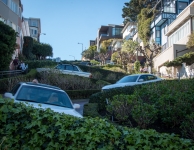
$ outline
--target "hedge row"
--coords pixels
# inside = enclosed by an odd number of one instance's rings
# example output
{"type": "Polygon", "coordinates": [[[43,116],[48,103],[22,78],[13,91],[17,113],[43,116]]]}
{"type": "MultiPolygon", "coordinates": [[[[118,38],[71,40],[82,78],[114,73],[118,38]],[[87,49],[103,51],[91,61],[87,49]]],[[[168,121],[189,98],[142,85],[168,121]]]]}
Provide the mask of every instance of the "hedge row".
{"type": "Polygon", "coordinates": [[[177,80],[161,81],[163,82],[128,87],[113,89],[98,93],[94,94],[90,97],[90,103],[98,103],[99,108],[101,112],[110,113],[121,123],[127,125],[137,126],[141,128],[154,127],[159,129],[157,130],[164,130],[171,133],[175,131],[183,137],[194,139],[194,119],[192,119],[194,112],[194,85],[194,79],[188,79],[186,80],[177,80]]]}
{"type": "Polygon", "coordinates": [[[77,118],[69,115],[61,114],[54,112],[49,109],[44,110],[40,108],[41,109],[36,109],[31,106],[27,106],[23,103],[14,103],[9,100],[0,99],[0,132],[1,142],[0,149],[11,149],[15,150],[22,149],[34,149],[38,150],[45,149],[56,149],[60,150],[65,149],[69,150],[76,149],[82,149],[86,150],[95,149],[103,150],[104,149],[109,150],[116,149],[118,150],[135,149],[141,150],[150,149],[166,150],[171,149],[190,150],[194,149],[194,144],[191,140],[185,139],[180,138],[173,134],[160,134],[153,130],[145,130],[131,129],[126,127],[116,126],[110,123],[103,119],[95,118],[77,118]]]}

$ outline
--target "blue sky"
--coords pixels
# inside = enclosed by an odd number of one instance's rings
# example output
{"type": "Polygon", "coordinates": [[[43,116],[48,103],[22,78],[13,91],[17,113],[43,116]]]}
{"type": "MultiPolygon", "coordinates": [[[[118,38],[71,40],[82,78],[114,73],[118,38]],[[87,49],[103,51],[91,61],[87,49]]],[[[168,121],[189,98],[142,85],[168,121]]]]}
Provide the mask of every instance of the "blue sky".
{"type": "Polygon", "coordinates": [[[53,58],[59,57],[63,60],[74,60],[72,59],[81,60],[82,45],[77,43],[83,43],[83,49],[88,49],[90,40],[95,40],[97,35],[97,31],[102,25],[115,24],[119,25],[123,23],[122,13],[122,9],[125,2],[129,2],[129,0],[21,0],[23,7],[23,16],[26,18],[32,17],[33,18],[41,18],[41,27],[42,33],[46,33],[46,35],[41,35],[40,42],[50,44],[53,49],[53,58]]]}

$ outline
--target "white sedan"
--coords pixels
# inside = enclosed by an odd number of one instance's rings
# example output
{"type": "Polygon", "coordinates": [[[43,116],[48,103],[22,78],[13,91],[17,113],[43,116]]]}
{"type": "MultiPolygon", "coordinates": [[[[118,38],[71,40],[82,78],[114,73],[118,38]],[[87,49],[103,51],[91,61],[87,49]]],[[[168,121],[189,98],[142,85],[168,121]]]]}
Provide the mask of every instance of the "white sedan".
{"type": "Polygon", "coordinates": [[[24,83],[25,82],[21,82],[17,84],[16,84],[10,92],[6,92],[4,95],[4,97],[13,99],[15,103],[16,102],[24,102],[26,105],[26,102],[36,108],[40,108],[45,109],[49,108],[54,111],[60,113],[62,113],[70,115],[81,118],[83,118],[84,117],[75,110],[76,109],[77,109],[81,106],[78,104],[73,104],[66,92],[55,86],[44,84],[28,82],[24,83]],[[40,106],[41,103],[41,108],[40,106]]]}
{"type": "Polygon", "coordinates": [[[102,86],[102,91],[114,88],[129,86],[131,86],[135,85],[148,83],[162,81],[163,79],[156,76],[152,74],[132,74],[134,75],[129,75],[122,78],[114,84],[107,85],[103,87],[102,86]]]}

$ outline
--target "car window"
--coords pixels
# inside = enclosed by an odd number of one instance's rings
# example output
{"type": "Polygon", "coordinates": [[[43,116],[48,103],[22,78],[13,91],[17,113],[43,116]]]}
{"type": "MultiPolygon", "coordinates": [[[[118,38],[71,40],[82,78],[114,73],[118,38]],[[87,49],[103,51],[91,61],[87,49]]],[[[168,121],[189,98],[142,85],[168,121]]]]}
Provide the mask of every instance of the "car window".
{"type": "Polygon", "coordinates": [[[49,89],[40,87],[26,86],[22,86],[22,87],[19,92],[16,98],[17,100],[26,101],[31,101],[39,103],[45,103],[47,104],[60,106],[64,107],[73,108],[71,101],[67,94],[65,92],[59,91],[53,89],[49,89]],[[54,96],[53,92],[54,94],[55,92],[55,98],[57,95],[58,103],[50,101],[48,100],[52,99],[52,96],[54,96]]]}
{"type": "Polygon", "coordinates": [[[152,75],[148,75],[147,78],[148,76],[148,80],[153,80],[157,79],[157,77],[152,75]]]}
{"type": "Polygon", "coordinates": [[[117,83],[121,83],[132,82],[136,82],[138,77],[139,76],[126,76],[124,77],[117,82],[117,83]]]}
{"type": "Polygon", "coordinates": [[[73,70],[75,71],[79,71],[77,67],[75,66],[73,66],[73,70]]]}
{"type": "Polygon", "coordinates": [[[57,69],[64,70],[64,65],[59,65],[55,68],[57,69]]]}
{"type": "Polygon", "coordinates": [[[10,92],[11,94],[12,92],[13,97],[15,95],[21,85],[20,83],[19,83],[15,85],[10,92]]]}
{"type": "Polygon", "coordinates": [[[138,80],[143,79],[143,81],[147,81],[148,80],[148,76],[146,75],[142,75],[138,78],[140,79],[138,80]]]}
{"type": "Polygon", "coordinates": [[[71,65],[65,65],[65,70],[69,70],[73,71],[73,66],[71,65]]]}

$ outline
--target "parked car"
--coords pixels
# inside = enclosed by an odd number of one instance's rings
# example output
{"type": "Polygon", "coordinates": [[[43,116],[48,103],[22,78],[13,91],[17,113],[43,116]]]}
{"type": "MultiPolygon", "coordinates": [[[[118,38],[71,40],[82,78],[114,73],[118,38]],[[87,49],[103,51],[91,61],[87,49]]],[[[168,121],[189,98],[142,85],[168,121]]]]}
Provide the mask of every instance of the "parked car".
{"type": "Polygon", "coordinates": [[[89,66],[93,65],[89,62],[83,61],[84,62],[80,62],[79,65],[89,66]]]}
{"type": "Polygon", "coordinates": [[[156,76],[152,74],[132,74],[134,75],[129,75],[122,78],[114,84],[104,86],[103,88],[102,86],[102,91],[109,89],[120,87],[131,86],[140,84],[144,84],[154,82],[162,81],[163,79],[156,76]]]}
{"type": "MultiPolygon", "coordinates": [[[[59,71],[64,74],[75,75],[81,76],[85,77],[92,78],[92,74],[91,73],[82,71],[81,68],[75,65],[67,64],[58,64],[54,69],[58,70],[59,71]]],[[[37,68],[36,70],[39,72],[44,71],[48,71],[52,69],[49,68],[37,68]]]]}
{"type": "Polygon", "coordinates": [[[14,102],[28,102],[28,104],[32,104],[34,108],[40,108],[39,104],[41,104],[41,108],[45,109],[49,108],[56,112],[68,114],[73,116],[82,118],[83,116],[76,111],[75,109],[79,108],[81,106],[78,104],[73,104],[67,93],[58,87],[45,84],[36,83],[28,82],[20,82],[14,86],[10,92],[6,92],[4,95],[5,98],[9,98],[14,100],[14,102]]]}

